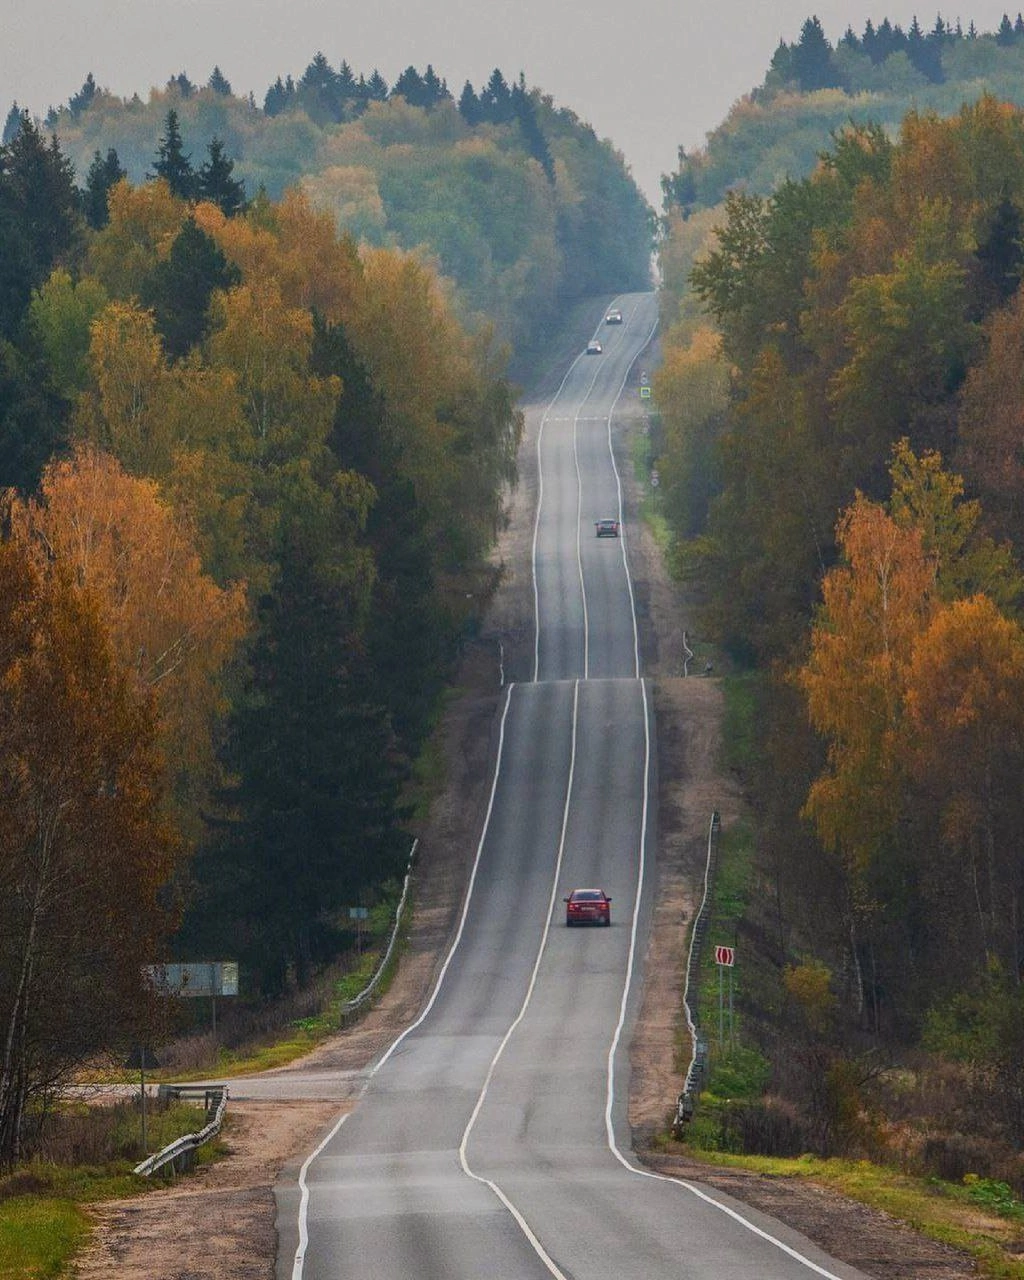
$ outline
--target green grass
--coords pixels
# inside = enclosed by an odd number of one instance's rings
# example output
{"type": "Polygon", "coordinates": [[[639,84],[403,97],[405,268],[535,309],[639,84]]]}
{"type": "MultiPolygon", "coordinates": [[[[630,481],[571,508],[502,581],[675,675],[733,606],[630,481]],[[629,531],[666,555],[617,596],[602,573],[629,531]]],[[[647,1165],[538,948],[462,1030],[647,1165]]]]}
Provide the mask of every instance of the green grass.
{"type": "Polygon", "coordinates": [[[81,1207],[71,1201],[33,1196],[18,1196],[0,1203],[0,1276],[5,1280],[29,1280],[66,1275],[69,1260],[88,1238],[90,1229],[88,1220],[81,1207]]]}
{"type": "Polygon", "coordinates": [[[976,1260],[981,1275],[997,1280],[1024,1280],[1024,1264],[1016,1250],[1024,1207],[1007,1194],[1006,1186],[969,1177],[961,1185],[912,1177],[894,1169],[864,1161],[825,1159],[807,1155],[791,1159],[731,1155],[717,1152],[709,1154],[687,1146],[698,1160],[704,1156],[717,1165],[746,1169],[777,1177],[805,1178],[900,1219],[932,1240],[963,1250],[976,1260]]]}
{"type": "Polygon", "coordinates": [[[763,677],[756,671],[726,677],[722,683],[724,696],[723,753],[726,767],[744,777],[749,776],[759,751],[758,718],[762,697],[763,677]]]}
{"type": "MultiPolygon", "coordinates": [[[[85,1207],[90,1203],[142,1194],[166,1181],[160,1174],[146,1180],[131,1171],[141,1154],[141,1116],[129,1106],[119,1106],[110,1113],[109,1143],[114,1150],[131,1150],[135,1154],[96,1165],[63,1165],[37,1160],[20,1165],[14,1173],[0,1179],[0,1280],[38,1280],[69,1276],[73,1257],[87,1243],[92,1227],[85,1207]]],[[[152,1153],[182,1135],[200,1129],[205,1121],[201,1108],[177,1103],[165,1109],[153,1109],[147,1116],[148,1149],[152,1153]]],[[[216,1139],[199,1152],[200,1163],[208,1163],[224,1150],[216,1139]]],[[[85,1104],[72,1107],[72,1114],[80,1114],[85,1104]]]]}

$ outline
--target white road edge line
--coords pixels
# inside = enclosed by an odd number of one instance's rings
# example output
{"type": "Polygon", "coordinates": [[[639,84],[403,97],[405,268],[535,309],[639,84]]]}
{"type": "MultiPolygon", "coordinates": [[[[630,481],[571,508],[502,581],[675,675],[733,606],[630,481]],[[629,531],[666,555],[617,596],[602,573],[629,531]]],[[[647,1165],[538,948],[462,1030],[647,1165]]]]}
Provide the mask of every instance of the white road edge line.
{"type": "MultiPolygon", "coordinates": [[[[356,1097],[356,1103],[363,1097],[371,1080],[404,1040],[425,1020],[435,1003],[453,958],[462,938],[481,858],[491,819],[503,758],[506,724],[515,683],[509,685],[500,722],[499,737],[494,773],[482,830],[472,868],[457,931],[429,999],[417,1019],[398,1036],[371,1069],[356,1097]]],[[[302,1165],[299,1174],[300,1201],[298,1217],[299,1240],[293,1264],[292,1280],[302,1280],[305,1253],[308,1246],[308,1215],[309,1191],[307,1176],[310,1166],[337,1134],[352,1112],[348,1111],[343,1114],[302,1165]]]]}
{"type": "Polygon", "coordinates": [[[509,1212],[546,1268],[555,1280],[569,1280],[546,1251],[523,1215],[495,1182],[474,1172],[469,1165],[466,1150],[474,1125],[485,1102],[493,1075],[508,1043],[525,1016],[535,988],[550,932],[552,915],[557,896],[563,860],[572,795],[577,742],[579,683],[578,679],[574,684],[571,753],[562,822],[546,922],[531,975],[520,1010],[507,1030],[492,1059],[480,1093],[463,1135],[459,1149],[459,1158],[463,1170],[469,1178],[488,1187],[509,1212]]]}
{"type": "MultiPolygon", "coordinates": [[[[573,418],[572,435],[573,457],[577,483],[576,557],[582,604],[584,637],[583,679],[589,679],[589,620],[587,598],[582,557],[582,477],[580,469],[578,449],[578,434],[579,412],[573,418]]],[[[593,388],[593,381],[586,395],[593,388]]]]}
{"type": "Polygon", "coordinates": [[[615,1059],[625,1022],[632,981],[641,903],[645,877],[650,775],[650,718],[646,682],[640,681],[643,701],[645,743],[644,792],[642,805],[637,884],[635,896],[627,967],[616,1028],[608,1051],[605,1120],[607,1143],[612,1154],[625,1169],[638,1176],[672,1184],[686,1190],[731,1218],[747,1230],[774,1246],[811,1271],[829,1280],[843,1280],[840,1276],[823,1268],[790,1246],[764,1230],[735,1210],[719,1201],[690,1182],[656,1173],[636,1166],[620,1151],[614,1132],[613,1115],[615,1100],[615,1059]]]}
{"type": "Polygon", "coordinates": [[[633,368],[650,343],[659,325],[657,317],[643,345],[629,364],[607,418],[607,442],[617,489],[620,538],[620,546],[628,590],[633,629],[634,649],[634,666],[635,678],[640,679],[639,639],[634,592],[626,551],[626,536],[623,518],[623,503],[621,479],[614,454],[612,442],[612,423],[615,412],[633,368]]]}

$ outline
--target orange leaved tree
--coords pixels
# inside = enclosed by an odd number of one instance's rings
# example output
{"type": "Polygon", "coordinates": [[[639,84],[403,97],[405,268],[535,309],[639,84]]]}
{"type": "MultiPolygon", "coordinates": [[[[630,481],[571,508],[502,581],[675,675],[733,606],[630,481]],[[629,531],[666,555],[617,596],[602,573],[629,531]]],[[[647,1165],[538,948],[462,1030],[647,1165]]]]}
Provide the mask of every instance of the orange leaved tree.
{"type": "Polygon", "coordinates": [[[51,562],[67,571],[70,581],[93,592],[120,664],[132,675],[140,692],[153,690],[159,715],[161,741],[168,759],[174,795],[181,802],[200,799],[213,767],[212,733],[222,706],[219,676],[246,631],[246,600],[243,586],[222,588],[203,572],[192,527],[164,498],[154,481],[129,476],[115,459],[81,443],[69,460],[52,462],[44,471],[40,499],[10,500],[9,517],[13,537],[28,549],[40,567],[51,562]]]}
{"type": "MultiPolygon", "coordinates": [[[[847,922],[855,968],[859,917],[871,907],[864,897],[868,869],[884,851],[896,824],[902,801],[905,770],[902,736],[903,702],[908,666],[915,641],[927,625],[931,611],[934,574],[917,529],[900,527],[883,509],[860,495],[838,523],[837,539],[845,561],[830,571],[822,583],[823,603],[812,632],[810,653],[797,678],[807,697],[811,724],[827,740],[828,765],[810,789],[806,807],[826,848],[840,856],[846,872],[849,895],[847,922]]],[[[861,1007],[863,986],[857,970],[856,1000],[861,1007]]]]}
{"type": "Polygon", "coordinates": [[[148,1003],[139,966],[154,959],[172,922],[158,895],[174,869],[177,845],[160,811],[162,765],[156,748],[153,709],[115,659],[97,602],[72,584],[70,570],[59,566],[44,574],[17,542],[0,545],[0,1166],[19,1159],[28,1122],[39,1114],[44,1098],[86,1059],[135,1035],[148,1003]]]}

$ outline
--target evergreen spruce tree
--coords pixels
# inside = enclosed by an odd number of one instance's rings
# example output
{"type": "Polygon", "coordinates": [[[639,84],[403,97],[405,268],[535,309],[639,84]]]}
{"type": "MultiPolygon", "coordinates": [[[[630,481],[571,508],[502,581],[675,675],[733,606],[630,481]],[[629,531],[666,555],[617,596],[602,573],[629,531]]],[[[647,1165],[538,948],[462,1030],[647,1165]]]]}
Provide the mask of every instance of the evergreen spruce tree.
{"type": "Polygon", "coordinates": [[[240,271],[229,262],[215,242],[189,217],[183,224],[171,247],[168,257],[158,264],[143,291],[143,302],[152,307],[168,356],[180,358],[201,341],[207,332],[209,303],[215,289],[228,289],[240,280],[240,271]]]}
{"type": "Polygon", "coordinates": [[[173,76],[167,83],[167,90],[177,90],[183,100],[191,98],[196,93],[196,86],[183,70],[177,76],[173,76]]]}
{"type": "Polygon", "coordinates": [[[91,104],[97,93],[97,89],[93,75],[89,71],[80,91],[69,99],[68,107],[72,116],[77,119],[91,104]]]}
{"type": "Polygon", "coordinates": [[[1013,26],[1007,14],[1004,13],[995,36],[996,42],[1000,47],[1011,47],[1016,41],[1013,26]]]}
{"type": "Polygon", "coordinates": [[[433,106],[451,96],[447,88],[447,83],[437,77],[432,65],[428,63],[423,79],[423,86],[426,106],[433,106]]]}
{"type": "Polygon", "coordinates": [[[995,209],[986,235],[977,248],[976,257],[980,267],[980,289],[985,295],[986,310],[1001,306],[1016,292],[1024,273],[1024,223],[1020,209],[1014,200],[1005,195],[995,209]]]}
{"type": "Polygon", "coordinates": [[[160,139],[157,156],[151,178],[164,178],[173,194],[180,198],[189,200],[194,197],[196,178],[190,163],[190,157],[185,155],[176,111],[172,109],[168,111],[165,123],[165,135],[160,139]]]}
{"type": "Polygon", "coordinates": [[[201,165],[196,181],[197,198],[215,203],[228,218],[240,212],[245,208],[246,200],[244,183],[232,177],[234,162],[224,155],[224,143],[215,136],[208,145],[208,159],[201,165]]]}
{"type": "Polygon", "coordinates": [[[839,85],[839,77],[832,64],[831,49],[819,20],[815,17],[806,20],[802,27],[800,39],[793,51],[792,66],[793,76],[804,93],[839,85]]]}
{"type": "Polygon", "coordinates": [[[537,119],[536,106],[526,87],[525,78],[521,72],[518,83],[511,90],[511,99],[514,113],[522,136],[528,152],[540,164],[549,180],[554,183],[555,172],[553,159],[546,139],[537,119]]]}
{"type": "Polygon", "coordinates": [[[294,93],[294,88],[289,77],[288,86],[278,77],[274,84],[267,90],[264,101],[263,110],[266,115],[272,117],[279,115],[289,106],[294,93]]]}
{"type": "Polygon", "coordinates": [[[20,109],[16,101],[12,105],[6,118],[2,134],[0,138],[0,145],[7,145],[13,141],[21,127],[23,119],[28,115],[20,109]]]}
{"type": "Polygon", "coordinates": [[[389,93],[387,82],[375,67],[366,85],[366,93],[368,101],[386,101],[389,93]]]}
{"type": "Polygon", "coordinates": [[[111,148],[104,159],[98,150],[95,153],[87,175],[86,185],[82,195],[83,210],[86,221],[93,229],[99,230],[106,226],[109,219],[108,201],[110,189],[127,174],[120,164],[118,154],[115,149],[111,148]]]}
{"type": "Polygon", "coordinates": [[[208,82],[208,86],[212,91],[221,96],[231,96],[232,92],[231,86],[229,82],[222,73],[219,67],[215,65],[208,82]]]}
{"type": "Polygon", "coordinates": [[[423,79],[411,64],[399,76],[392,87],[391,92],[392,97],[401,97],[411,105],[422,107],[427,105],[423,79]]]}
{"type": "Polygon", "coordinates": [[[463,88],[458,105],[459,112],[468,126],[473,127],[480,123],[481,117],[481,110],[479,101],[471,83],[467,80],[463,88]]]}
{"type": "Polygon", "coordinates": [[[514,116],[510,89],[500,70],[496,67],[479,95],[483,118],[494,124],[506,124],[511,122],[514,116]]]}

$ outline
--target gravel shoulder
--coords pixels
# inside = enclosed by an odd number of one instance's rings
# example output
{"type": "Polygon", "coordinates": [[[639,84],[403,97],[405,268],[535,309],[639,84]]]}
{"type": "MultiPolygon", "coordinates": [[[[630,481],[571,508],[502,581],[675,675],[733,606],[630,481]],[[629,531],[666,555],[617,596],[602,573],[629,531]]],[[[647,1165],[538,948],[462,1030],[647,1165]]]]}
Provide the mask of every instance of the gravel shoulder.
{"type": "MultiPolygon", "coordinates": [[[[655,1149],[651,1139],[664,1132],[689,1054],[678,1033],[687,928],[701,882],[707,827],[713,808],[729,823],[740,815],[742,802],[733,780],[719,769],[722,692],[716,679],[680,678],[685,603],[669,581],[650,532],[636,521],[639,495],[630,460],[628,432],[639,427],[626,398],[614,432],[625,497],[629,555],[655,712],[659,817],[656,903],[645,961],[645,979],[631,1053],[630,1121],[640,1157],[658,1171],[707,1185],[779,1218],[832,1253],[880,1280],[957,1280],[978,1274],[965,1256],[924,1239],[891,1218],[813,1185],[697,1163],[677,1144],[655,1149]]],[[[495,754],[502,670],[508,678],[527,678],[532,641],[532,591],[528,570],[536,486],[534,437],[540,410],[528,408],[518,487],[496,554],[506,571],[483,632],[466,656],[441,730],[448,777],[420,837],[413,924],[396,976],[387,994],[358,1025],[330,1039],[293,1067],[274,1074],[360,1072],[414,1019],[434,985],[456,923],[482,823],[495,754]]],[[[301,1101],[233,1101],[230,1105],[225,1158],[177,1184],[135,1199],[96,1205],[94,1240],[75,1271],[84,1280],[272,1280],[276,1247],[273,1186],[281,1170],[304,1153],[351,1102],[301,1101]]],[[[602,308],[581,308],[576,325],[585,333],[602,308]]]]}

